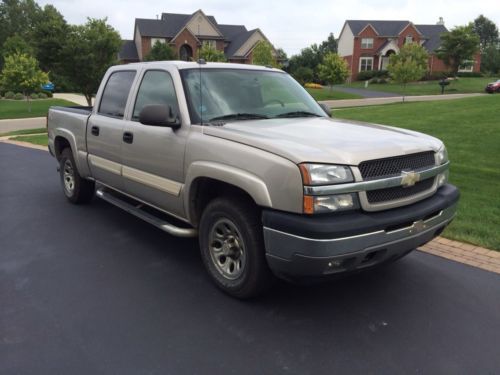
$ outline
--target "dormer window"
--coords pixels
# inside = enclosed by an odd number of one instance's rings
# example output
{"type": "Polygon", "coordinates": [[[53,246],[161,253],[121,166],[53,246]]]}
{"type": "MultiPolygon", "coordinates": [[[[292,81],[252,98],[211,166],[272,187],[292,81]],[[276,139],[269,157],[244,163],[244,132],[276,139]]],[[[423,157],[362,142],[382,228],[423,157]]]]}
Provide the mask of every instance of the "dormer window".
{"type": "Polygon", "coordinates": [[[372,38],[362,38],[361,41],[361,48],[364,49],[372,49],[373,47],[374,39],[372,38]]]}
{"type": "Polygon", "coordinates": [[[411,35],[407,35],[405,39],[405,44],[408,44],[413,43],[413,36],[411,35]]]}

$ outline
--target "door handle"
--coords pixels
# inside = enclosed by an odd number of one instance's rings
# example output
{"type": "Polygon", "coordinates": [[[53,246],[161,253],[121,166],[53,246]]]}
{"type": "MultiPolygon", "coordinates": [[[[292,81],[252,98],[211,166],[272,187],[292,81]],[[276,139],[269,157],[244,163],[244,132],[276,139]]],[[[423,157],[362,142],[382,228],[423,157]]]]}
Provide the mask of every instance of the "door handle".
{"type": "Polygon", "coordinates": [[[100,130],[98,126],[92,126],[91,129],[91,134],[95,136],[99,136],[99,132],[100,130]]]}
{"type": "Polygon", "coordinates": [[[129,143],[129,144],[133,143],[133,133],[129,132],[124,132],[123,135],[123,140],[125,143],[129,143]]]}

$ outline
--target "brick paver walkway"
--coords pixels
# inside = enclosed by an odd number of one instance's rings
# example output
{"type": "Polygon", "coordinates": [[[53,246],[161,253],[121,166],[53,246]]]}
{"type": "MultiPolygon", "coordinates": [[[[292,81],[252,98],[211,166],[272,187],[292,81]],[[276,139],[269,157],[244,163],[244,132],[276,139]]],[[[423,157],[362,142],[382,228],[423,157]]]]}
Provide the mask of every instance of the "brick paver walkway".
{"type": "Polygon", "coordinates": [[[442,237],[437,237],[437,238],[418,249],[420,250],[435,255],[459,262],[500,274],[500,252],[495,251],[480,247],[456,241],[449,240],[442,237]]]}

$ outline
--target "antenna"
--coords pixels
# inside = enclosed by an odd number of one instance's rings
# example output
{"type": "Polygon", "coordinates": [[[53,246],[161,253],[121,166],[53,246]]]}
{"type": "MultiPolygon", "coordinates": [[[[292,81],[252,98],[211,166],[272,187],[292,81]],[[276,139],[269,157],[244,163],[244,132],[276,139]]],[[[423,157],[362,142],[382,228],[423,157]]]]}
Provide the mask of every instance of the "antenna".
{"type": "MultiPolygon", "coordinates": [[[[198,53],[199,79],[199,83],[200,89],[199,87],[200,93],[200,121],[202,126],[204,125],[203,120],[203,103],[202,88],[201,65],[206,63],[205,62],[204,60],[200,58],[199,47],[198,48],[198,53]]],[[[200,25],[198,22],[198,38],[200,34],[200,25]]]]}

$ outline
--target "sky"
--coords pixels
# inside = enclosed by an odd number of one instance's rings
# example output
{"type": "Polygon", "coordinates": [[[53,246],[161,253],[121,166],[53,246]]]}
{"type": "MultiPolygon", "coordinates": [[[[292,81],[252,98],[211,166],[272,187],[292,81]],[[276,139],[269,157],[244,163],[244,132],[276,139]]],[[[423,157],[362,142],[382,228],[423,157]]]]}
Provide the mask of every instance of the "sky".
{"type": "Polygon", "coordinates": [[[201,8],[206,15],[213,15],[219,24],[243,24],[249,29],[260,28],[275,47],[284,49],[289,56],[299,53],[301,49],[315,43],[321,43],[332,31],[337,38],[346,19],[409,20],[417,24],[434,24],[443,16],[447,28],[466,24],[482,13],[500,26],[500,0],[379,0],[350,0],[346,1],[330,0],[256,0],[239,2],[234,0],[172,0],[168,1],[150,0],[38,0],[39,5],[52,4],[61,12],[69,23],[76,24],[84,23],[87,17],[98,18],[107,17],[110,24],[119,31],[123,39],[132,39],[135,18],[155,18],[163,12],[190,14],[201,8]]]}

